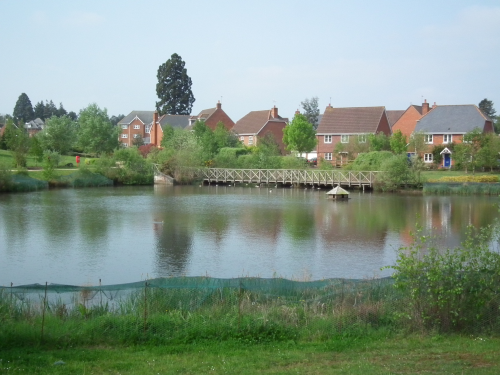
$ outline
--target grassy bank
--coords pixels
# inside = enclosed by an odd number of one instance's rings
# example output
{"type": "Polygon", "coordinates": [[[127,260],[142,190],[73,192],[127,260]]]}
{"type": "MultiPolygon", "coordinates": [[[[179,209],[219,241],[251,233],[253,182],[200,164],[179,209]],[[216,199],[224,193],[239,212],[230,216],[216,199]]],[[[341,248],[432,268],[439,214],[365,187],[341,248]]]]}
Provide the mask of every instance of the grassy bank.
{"type": "Polygon", "coordinates": [[[135,346],[87,346],[46,350],[36,347],[25,349],[5,349],[0,353],[0,373],[51,374],[115,374],[127,375],[156,374],[297,374],[414,374],[418,373],[433,374],[500,374],[499,338],[428,335],[399,335],[380,331],[364,336],[339,336],[325,342],[296,342],[292,341],[250,345],[235,341],[223,342],[213,341],[186,345],[164,346],[139,345],[135,346]]]}

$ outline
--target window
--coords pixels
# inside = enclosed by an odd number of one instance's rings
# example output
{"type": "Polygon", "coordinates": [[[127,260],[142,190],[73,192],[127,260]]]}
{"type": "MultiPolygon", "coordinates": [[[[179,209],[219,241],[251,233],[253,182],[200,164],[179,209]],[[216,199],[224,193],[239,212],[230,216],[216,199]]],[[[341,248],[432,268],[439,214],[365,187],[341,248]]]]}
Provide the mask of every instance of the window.
{"type": "Polygon", "coordinates": [[[240,141],[244,142],[244,136],[240,136],[240,141]]]}
{"type": "Polygon", "coordinates": [[[444,134],[443,137],[443,142],[444,144],[451,143],[452,143],[452,135],[450,134],[444,134]]]}
{"type": "Polygon", "coordinates": [[[127,129],[127,127],[129,126],[125,125],[120,126],[123,128],[121,129],[127,129]]]}
{"type": "Polygon", "coordinates": [[[432,163],[433,161],[433,154],[431,153],[425,153],[424,156],[424,162],[428,163],[432,163]]]}
{"type": "Polygon", "coordinates": [[[327,160],[331,161],[332,159],[332,153],[325,153],[325,160],[327,160]]]}
{"type": "Polygon", "coordinates": [[[121,138],[125,138],[123,139],[128,138],[128,135],[127,134],[123,134],[122,133],[121,138]]]}
{"type": "Polygon", "coordinates": [[[145,127],[145,132],[149,134],[150,133],[151,133],[152,124],[148,125],[145,127]]]}
{"type": "Polygon", "coordinates": [[[366,143],[367,139],[366,134],[359,134],[358,137],[358,142],[361,143],[366,143]]]}
{"type": "Polygon", "coordinates": [[[134,138],[139,138],[140,136],[140,134],[134,134],[134,138]]]}
{"type": "Polygon", "coordinates": [[[433,135],[431,134],[425,134],[424,137],[424,142],[427,144],[432,144],[433,142],[433,135]]]}
{"type": "Polygon", "coordinates": [[[330,135],[325,135],[324,138],[324,143],[332,143],[332,136],[330,135]]]}
{"type": "Polygon", "coordinates": [[[249,136],[248,140],[248,144],[251,145],[253,144],[253,136],[249,136]]]}
{"type": "Polygon", "coordinates": [[[349,135],[341,135],[341,143],[349,143],[349,135]]]}
{"type": "Polygon", "coordinates": [[[140,125],[134,125],[134,129],[140,129],[140,125]]]}

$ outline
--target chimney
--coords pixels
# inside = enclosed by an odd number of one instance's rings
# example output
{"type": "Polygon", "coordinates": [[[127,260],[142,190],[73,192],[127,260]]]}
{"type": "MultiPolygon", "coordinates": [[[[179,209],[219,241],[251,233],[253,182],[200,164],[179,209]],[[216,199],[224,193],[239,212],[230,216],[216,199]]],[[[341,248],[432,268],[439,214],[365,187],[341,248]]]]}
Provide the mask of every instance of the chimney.
{"type": "Polygon", "coordinates": [[[219,100],[216,106],[216,109],[221,109],[221,105],[220,100],[219,100]]]}
{"type": "Polygon", "coordinates": [[[278,118],[278,108],[275,107],[277,106],[273,106],[273,108],[271,110],[271,117],[274,118],[278,118]]]}
{"type": "Polygon", "coordinates": [[[158,111],[155,110],[154,114],[153,115],[153,122],[151,131],[150,136],[150,143],[152,143],[157,146],[158,146],[157,137],[158,132],[157,129],[158,115],[158,111]],[[155,139],[151,139],[151,133],[153,133],[153,138],[155,139]]]}
{"type": "Polygon", "coordinates": [[[301,114],[300,113],[300,111],[298,109],[295,111],[295,115],[301,114]]]}
{"type": "Polygon", "coordinates": [[[436,108],[437,106],[436,102],[435,101],[432,107],[432,109],[436,108]]]}
{"type": "Polygon", "coordinates": [[[429,111],[429,102],[428,104],[425,98],[423,105],[422,103],[422,115],[424,115],[428,113],[429,111]]]}

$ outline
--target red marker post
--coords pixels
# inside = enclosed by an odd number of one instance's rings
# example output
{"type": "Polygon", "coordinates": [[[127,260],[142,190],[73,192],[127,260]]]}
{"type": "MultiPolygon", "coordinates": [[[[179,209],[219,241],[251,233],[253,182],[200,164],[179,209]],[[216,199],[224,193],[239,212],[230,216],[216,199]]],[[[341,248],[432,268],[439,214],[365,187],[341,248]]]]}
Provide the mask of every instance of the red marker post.
{"type": "Polygon", "coordinates": [[[76,159],[77,166],[79,166],[80,160],[80,155],[79,157],[77,154],[76,159]]]}

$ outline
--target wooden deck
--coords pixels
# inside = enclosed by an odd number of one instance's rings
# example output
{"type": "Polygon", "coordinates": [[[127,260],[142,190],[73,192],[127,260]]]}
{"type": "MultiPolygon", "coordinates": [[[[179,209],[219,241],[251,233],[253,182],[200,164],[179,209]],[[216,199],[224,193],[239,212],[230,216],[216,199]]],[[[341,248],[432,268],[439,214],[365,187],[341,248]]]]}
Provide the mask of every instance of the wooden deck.
{"type": "Polygon", "coordinates": [[[299,170],[267,169],[237,169],[215,168],[198,168],[195,173],[196,177],[208,183],[233,183],[280,184],[287,185],[298,184],[324,186],[349,186],[367,187],[372,188],[378,172],[359,172],[331,170],[330,171],[313,169],[299,170]]]}

